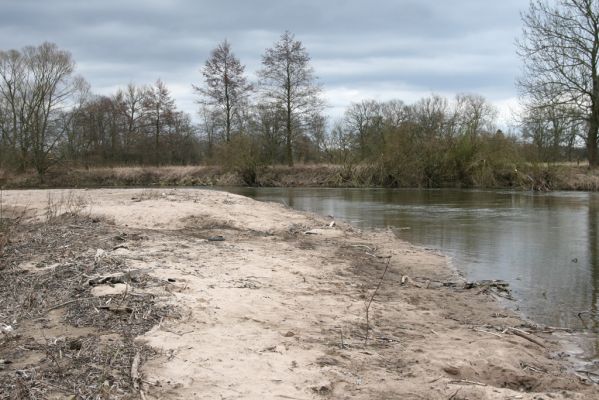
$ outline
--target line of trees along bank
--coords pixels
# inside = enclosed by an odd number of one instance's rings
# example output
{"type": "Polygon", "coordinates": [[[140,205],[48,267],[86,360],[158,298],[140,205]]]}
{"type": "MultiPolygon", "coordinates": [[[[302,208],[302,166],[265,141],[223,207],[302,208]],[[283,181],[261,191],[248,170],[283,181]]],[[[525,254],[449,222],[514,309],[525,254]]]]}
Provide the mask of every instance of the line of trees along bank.
{"type": "Polygon", "coordinates": [[[497,110],[487,101],[477,94],[461,94],[452,99],[432,95],[413,104],[406,104],[400,100],[386,101],[364,100],[351,104],[339,120],[330,122],[323,116],[322,89],[315,76],[307,50],[291,33],[285,32],[275,44],[264,52],[258,82],[251,83],[245,74],[245,69],[226,40],[217,45],[201,70],[201,81],[193,87],[197,94],[200,122],[194,124],[190,115],[178,109],[166,85],[160,79],[151,85],[130,84],[110,95],[94,95],[85,80],[75,74],[75,64],[70,54],[48,43],[19,50],[0,51],[0,168],[24,171],[34,167],[41,178],[51,167],[127,165],[161,165],[218,164],[241,173],[246,183],[253,184],[261,167],[276,164],[329,163],[342,165],[347,174],[339,179],[349,179],[356,166],[368,166],[369,184],[393,186],[421,186],[432,187],[455,184],[470,186],[496,186],[510,180],[518,166],[526,161],[563,160],[576,155],[574,150],[582,125],[548,127],[549,115],[539,114],[539,120],[527,119],[523,138],[508,137],[496,129],[497,110]]]}

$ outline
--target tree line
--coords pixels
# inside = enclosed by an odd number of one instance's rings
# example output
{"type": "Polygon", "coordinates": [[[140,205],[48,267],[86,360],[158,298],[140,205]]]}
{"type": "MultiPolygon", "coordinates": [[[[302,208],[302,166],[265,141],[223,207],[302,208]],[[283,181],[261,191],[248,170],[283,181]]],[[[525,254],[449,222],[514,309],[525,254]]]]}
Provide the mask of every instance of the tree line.
{"type": "Polygon", "coordinates": [[[21,50],[0,51],[0,167],[24,171],[33,167],[42,177],[51,166],[60,163],[79,163],[86,166],[111,164],[186,163],[198,161],[196,131],[189,115],[177,109],[166,85],[158,79],[154,85],[142,86],[131,84],[112,95],[95,95],[91,93],[89,84],[81,77],[74,74],[75,63],[70,53],[49,42],[36,47],[28,46],[21,50]]]}
{"type": "MultiPolygon", "coordinates": [[[[566,66],[546,77],[540,72],[551,69],[551,62],[539,56],[541,46],[564,45],[562,37],[543,42],[544,28],[566,29],[561,25],[544,19],[556,18],[557,10],[543,8],[545,3],[535,1],[523,19],[526,27],[518,49],[525,58],[525,76],[518,82],[526,101],[523,113],[518,116],[520,135],[507,135],[497,129],[497,109],[481,95],[462,93],[451,99],[433,94],[416,102],[364,100],[350,104],[341,118],[330,122],[324,115],[326,104],[307,49],[291,32],[285,32],[262,56],[262,66],[257,72],[257,81],[251,82],[227,39],[216,45],[201,69],[197,84],[192,85],[199,106],[196,118],[178,109],[166,84],[159,79],[151,85],[130,84],[109,95],[94,95],[85,79],[75,73],[75,62],[70,53],[50,43],[0,52],[0,168],[23,171],[34,168],[41,177],[53,166],[160,165],[219,164],[246,174],[250,184],[258,168],[266,165],[304,163],[334,163],[350,168],[365,163],[377,172],[377,184],[435,186],[453,182],[469,185],[495,181],[498,171],[510,171],[523,162],[576,160],[587,154],[592,166],[596,157],[596,129],[593,120],[596,113],[599,122],[599,103],[589,94],[599,90],[594,63],[587,72],[582,62],[577,73],[587,78],[578,85],[572,84],[566,66]],[[575,87],[568,90],[557,84],[558,80],[568,82],[575,87]],[[574,93],[577,86],[584,86],[588,92],[574,93]],[[577,148],[581,142],[587,146],[583,153],[577,148]]],[[[562,8],[569,4],[590,4],[587,14],[595,12],[596,0],[559,0],[562,8]]],[[[568,9],[568,20],[582,21],[590,15],[574,16],[575,9],[568,9]]],[[[599,42],[589,36],[587,44],[599,47],[599,42]]]]}

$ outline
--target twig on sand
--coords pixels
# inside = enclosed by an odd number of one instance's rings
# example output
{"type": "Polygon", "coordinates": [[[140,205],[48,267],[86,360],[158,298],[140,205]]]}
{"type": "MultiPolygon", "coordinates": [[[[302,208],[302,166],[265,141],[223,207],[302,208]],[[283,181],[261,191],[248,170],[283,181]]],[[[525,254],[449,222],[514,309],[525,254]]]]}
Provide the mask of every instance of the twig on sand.
{"type": "Polygon", "coordinates": [[[461,389],[460,387],[459,389],[454,392],[456,393],[452,393],[454,394],[450,396],[448,400],[453,400],[457,395],[461,389]]]}
{"type": "Polygon", "coordinates": [[[487,386],[487,384],[473,381],[465,380],[453,380],[448,382],[450,384],[463,384],[472,385],[483,386],[487,386]]]}
{"type": "Polygon", "coordinates": [[[385,276],[388,270],[390,263],[390,256],[387,260],[384,271],[366,307],[366,332],[364,340],[364,344],[366,347],[368,340],[370,327],[369,324],[369,311],[372,303],[382,284],[385,276]]]}
{"type": "Polygon", "coordinates": [[[513,334],[529,341],[541,347],[546,348],[544,344],[532,337],[531,338],[531,334],[516,328],[508,328],[503,332],[509,332],[513,334]]]}
{"type": "Polygon", "coordinates": [[[373,252],[377,249],[374,249],[366,245],[358,244],[354,245],[350,245],[349,247],[364,248],[371,252],[373,252]]]}
{"type": "Polygon", "coordinates": [[[503,337],[499,334],[494,332],[492,332],[482,329],[478,328],[474,328],[474,331],[489,334],[500,338],[503,337]]]}
{"type": "Polygon", "coordinates": [[[86,298],[79,298],[73,299],[68,301],[51,307],[46,310],[48,312],[56,309],[61,308],[65,306],[79,301],[92,299],[88,297],[84,297],[86,298]]]}

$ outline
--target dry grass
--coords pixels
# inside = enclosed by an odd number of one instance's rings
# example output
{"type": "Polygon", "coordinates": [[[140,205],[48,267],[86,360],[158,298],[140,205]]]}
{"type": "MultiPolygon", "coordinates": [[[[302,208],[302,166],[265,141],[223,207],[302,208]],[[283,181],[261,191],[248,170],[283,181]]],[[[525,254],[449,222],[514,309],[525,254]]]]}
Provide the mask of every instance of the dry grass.
{"type": "Polygon", "coordinates": [[[65,214],[76,216],[83,216],[83,212],[85,211],[88,218],[91,214],[92,210],[92,204],[91,199],[81,194],[78,194],[72,191],[67,191],[66,193],[62,192],[58,195],[48,192],[47,199],[47,203],[45,213],[45,218],[47,223],[50,223],[59,217],[65,214]]]}
{"type": "MultiPolygon", "coordinates": [[[[7,177],[8,186],[13,188],[62,187],[130,187],[231,186],[247,186],[243,173],[226,170],[218,166],[183,166],[137,167],[122,166],[82,169],[56,170],[50,173],[41,185],[35,173],[30,173],[7,177]]],[[[408,167],[390,174],[380,166],[368,164],[345,165],[323,164],[297,164],[292,167],[282,165],[258,167],[251,185],[269,187],[417,187],[430,185],[408,167]]],[[[433,185],[453,187],[504,188],[528,190],[537,186],[544,190],[576,190],[595,191],[599,190],[599,176],[597,172],[589,170],[585,163],[566,163],[542,164],[525,164],[517,168],[520,174],[514,173],[514,168],[505,170],[487,169],[482,176],[472,176],[472,181],[438,182],[433,185]]]]}
{"type": "Polygon", "coordinates": [[[43,222],[12,225],[11,238],[0,255],[0,269],[3,278],[0,282],[0,327],[9,328],[10,333],[0,334],[0,353],[4,361],[0,368],[0,399],[45,399],[51,397],[82,399],[139,399],[131,374],[132,361],[138,353],[142,361],[155,355],[151,349],[133,342],[135,337],[147,331],[165,317],[178,317],[177,310],[157,302],[155,295],[143,295],[144,289],[161,288],[167,284],[142,273],[133,274],[121,259],[110,255],[98,257],[98,248],[107,253],[123,241],[123,236],[114,225],[74,213],[83,207],[82,200],[65,193],[65,197],[48,200],[48,218],[43,222]],[[127,283],[138,295],[109,295],[96,297],[91,294],[90,277],[125,273],[127,283]]]}
{"type": "Polygon", "coordinates": [[[18,210],[4,203],[3,190],[0,188],[0,256],[7,244],[9,244],[14,231],[24,219],[27,213],[26,209],[18,210]]]}

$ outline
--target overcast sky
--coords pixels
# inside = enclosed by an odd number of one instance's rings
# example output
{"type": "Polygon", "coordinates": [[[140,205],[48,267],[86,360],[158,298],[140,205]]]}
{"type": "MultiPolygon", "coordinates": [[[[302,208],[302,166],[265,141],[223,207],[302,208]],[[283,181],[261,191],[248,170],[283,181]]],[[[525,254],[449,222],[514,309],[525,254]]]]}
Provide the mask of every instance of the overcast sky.
{"type": "Polygon", "coordinates": [[[254,79],[265,48],[270,47],[284,30],[290,30],[307,47],[329,105],[326,113],[335,119],[349,103],[371,98],[382,100],[397,98],[409,103],[433,93],[449,96],[464,92],[481,94],[497,105],[504,115],[517,103],[514,81],[520,70],[520,63],[515,54],[514,42],[521,30],[520,13],[528,4],[523,0],[275,0],[170,0],[0,0],[0,49],[6,50],[49,41],[72,52],[80,73],[91,83],[94,92],[108,94],[130,82],[141,84],[152,83],[159,77],[168,85],[180,108],[193,113],[196,108],[191,83],[201,84],[200,69],[214,46],[225,38],[230,41],[234,52],[245,65],[249,76],[254,79]]]}

